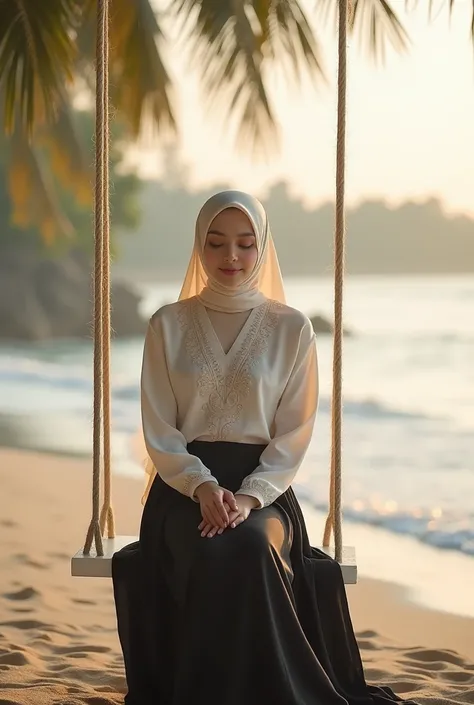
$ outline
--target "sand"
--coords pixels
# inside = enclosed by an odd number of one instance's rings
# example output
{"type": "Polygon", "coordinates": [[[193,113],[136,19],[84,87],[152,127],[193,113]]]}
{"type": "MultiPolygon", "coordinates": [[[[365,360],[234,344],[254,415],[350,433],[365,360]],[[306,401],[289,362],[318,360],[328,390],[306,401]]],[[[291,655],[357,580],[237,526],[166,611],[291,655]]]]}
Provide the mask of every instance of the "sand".
{"type": "MultiPolygon", "coordinates": [[[[90,465],[87,461],[0,449],[0,705],[109,705],[123,702],[125,684],[122,658],[117,637],[111,582],[107,579],[71,578],[70,558],[82,545],[90,517],[90,465]]],[[[474,703],[474,621],[423,609],[409,603],[403,591],[388,583],[362,579],[358,585],[348,588],[352,614],[369,682],[387,684],[403,697],[412,698],[421,703],[474,703]]],[[[138,480],[114,477],[114,504],[118,534],[136,534],[139,522],[142,485],[138,480]]]]}

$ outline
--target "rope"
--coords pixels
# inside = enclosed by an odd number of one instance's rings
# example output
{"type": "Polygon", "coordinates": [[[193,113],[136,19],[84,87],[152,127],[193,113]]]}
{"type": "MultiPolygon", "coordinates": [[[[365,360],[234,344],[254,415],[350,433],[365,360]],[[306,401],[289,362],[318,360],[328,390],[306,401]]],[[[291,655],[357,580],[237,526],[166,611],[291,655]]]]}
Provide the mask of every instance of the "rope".
{"type": "Polygon", "coordinates": [[[94,345],[93,362],[94,384],[93,417],[93,466],[92,489],[92,516],[86,537],[83,553],[88,556],[94,538],[97,556],[103,556],[102,533],[107,519],[109,538],[114,536],[114,521],[110,498],[111,477],[110,468],[110,311],[109,206],[108,202],[109,180],[108,168],[109,156],[108,110],[108,0],[97,0],[96,69],[96,115],[95,130],[96,152],[95,203],[94,315],[94,345]],[[104,464],[104,503],[99,519],[101,454],[102,430],[103,432],[104,464]]]}
{"type": "Polygon", "coordinates": [[[343,331],[343,297],[345,249],[345,164],[346,128],[347,33],[349,0],[339,0],[338,59],[337,137],[336,176],[336,202],[334,256],[335,282],[334,309],[333,379],[332,402],[331,469],[329,511],[324,530],[323,546],[328,547],[332,530],[334,532],[335,558],[340,563],[342,559],[342,523],[341,500],[342,470],[342,353],[343,331]]]}
{"type": "Polygon", "coordinates": [[[103,78],[104,114],[103,120],[104,130],[103,172],[103,214],[104,222],[102,256],[102,298],[103,304],[102,325],[103,363],[103,383],[104,445],[104,497],[100,520],[100,528],[103,536],[106,524],[108,537],[112,539],[115,535],[115,526],[113,510],[111,503],[111,441],[110,437],[111,419],[110,368],[111,328],[110,314],[111,298],[110,269],[110,220],[109,197],[109,80],[108,71],[109,61],[108,18],[109,0],[106,0],[106,16],[104,26],[104,74],[103,78]]]}

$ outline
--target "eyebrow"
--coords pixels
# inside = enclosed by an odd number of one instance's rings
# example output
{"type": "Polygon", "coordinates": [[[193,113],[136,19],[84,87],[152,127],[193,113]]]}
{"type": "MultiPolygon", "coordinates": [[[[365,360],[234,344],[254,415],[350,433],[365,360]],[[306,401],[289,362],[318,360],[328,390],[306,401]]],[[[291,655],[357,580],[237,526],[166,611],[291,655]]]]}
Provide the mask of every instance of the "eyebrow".
{"type": "MultiPolygon", "coordinates": [[[[220,231],[214,229],[210,229],[207,234],[211,234],[226,237],[226,234],[220,231]]],[[[254,232],[246,232],[242,233],[238,233],[237,237],[255,237],[255,236],[254,232]]]]}

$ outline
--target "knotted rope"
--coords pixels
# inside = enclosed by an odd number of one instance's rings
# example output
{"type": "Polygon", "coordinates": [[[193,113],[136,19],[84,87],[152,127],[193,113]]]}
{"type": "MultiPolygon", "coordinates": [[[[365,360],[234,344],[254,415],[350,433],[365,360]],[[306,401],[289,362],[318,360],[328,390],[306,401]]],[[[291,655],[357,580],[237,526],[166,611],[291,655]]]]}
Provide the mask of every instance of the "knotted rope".
{"type": "Polygon", "coordinates": [[[345,259],[345,172],[346,126],[347,32],[350,0],[339,0],[338,55],[337,134],[336,177],[336,201],[334,251],[334,332],[333,355],[333,374],[331,434],[331,471],[329,501],[329,511],[324,530],[323,547],[329,546],[331,532],[334,531],[335,557],[338,562],[342,562],[342,523],[341,500],[342,470],[342,353],[343,331],[343,294],[345,259]]]}
{"type": "Polygon", "coordinates": [[[110,339],[111,335],[110,314],[110,233],[109,210],[109,107],[108,84],[108,20],[109,0],[97,0],[96,73],[95,166],[95,250],[94,273],[94,347],[93,362],[94,384],[93,417],[93,471],[92,494],[92,517],[88,530],[83,551],[85,555],[89,555],[93,538],[98,557],[103,555],[102,535],[107,525],[109,539],[115,537],[114,517],[111,502],[111,457],[110,434],[110,339]],[[99,518],[100,484],[102,449],[104,468],[104,498],[103,505],[99,518]]]}

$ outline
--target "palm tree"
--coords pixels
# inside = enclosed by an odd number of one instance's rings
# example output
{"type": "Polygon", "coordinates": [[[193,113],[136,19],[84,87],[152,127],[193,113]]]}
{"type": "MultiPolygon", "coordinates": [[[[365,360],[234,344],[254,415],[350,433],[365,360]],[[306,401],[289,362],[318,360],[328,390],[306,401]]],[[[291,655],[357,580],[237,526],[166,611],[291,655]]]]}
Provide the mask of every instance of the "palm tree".
{"type": "MultiPolygon", "coordinates": [[[[168,0],[165,12],[152,8],[151,0],[110,0],[111,74],[111,100],[122,119],[126,120],[131,138],[137,137],[144,123],[151,120],[160,131],[177,129],[171,81],[164,56],[172,32],[178,37],[201,73],[204,97],[213,103],[220,100],[228,109],[224,119],[238,119],[238,141],[257,148],[276,136],[276,120],[264,79],[276,65],[286,64],[296,81],[307,69],[316,80],[323,76],[318,42],[299,0],[168,0]]],[[[68,225],[59,210],[38,147],[49,149],[62,182],[69,185],[80,200],[90,198],[90,176],[73,118],[72,103],[79,93],[89,90],[94,80],[94,37],[96,0],[0,0],[0,102],[5,128],[10,133],[10,187],[16,224],[28,226],[33,218],[47,240],[68,232],[68,225]]],[[[374,54],[388,41],[400,49],[407,47],[409,38],[387,0],[352,0],[352,29],[366,30],[374,54]]],[[[337,6],[336,0],[319,0],[319,6],[326,14],[337,6]]]]}

